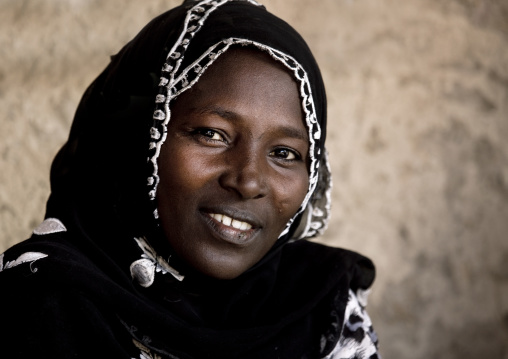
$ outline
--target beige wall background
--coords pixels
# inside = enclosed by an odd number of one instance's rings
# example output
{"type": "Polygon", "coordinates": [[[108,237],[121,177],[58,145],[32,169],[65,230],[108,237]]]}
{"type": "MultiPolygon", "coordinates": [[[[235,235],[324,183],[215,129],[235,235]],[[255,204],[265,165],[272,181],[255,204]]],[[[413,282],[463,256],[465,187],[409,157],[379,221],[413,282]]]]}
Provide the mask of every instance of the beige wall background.
{"type": "MultiPolygon", "coordinates": [[[[379,271],[369,306],[381,343],[381,354],[386,358],[508,358],[508,0],[325,0],[265,0],[268,9],[291,23],[306,38],[320,63],[328,91],[330,120],[328,140],[334,183],[332,221],[323,242],[356,250],[374,259],[379,271]]],[[[42,220],[49,191],[49,167],[53,156],[66,139],[77,103],[86,87],[108,63],[108,57],[121,48],[148,20],[181,1],[87,0],[0,0],[0,252],[30,235],[31,230],[42,220]]]]}

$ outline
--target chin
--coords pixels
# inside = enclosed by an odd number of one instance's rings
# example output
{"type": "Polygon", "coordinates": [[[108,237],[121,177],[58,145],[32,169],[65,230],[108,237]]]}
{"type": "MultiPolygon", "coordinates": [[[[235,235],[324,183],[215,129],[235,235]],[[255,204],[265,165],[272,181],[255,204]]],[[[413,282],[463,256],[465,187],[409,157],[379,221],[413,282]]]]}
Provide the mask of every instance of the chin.
{"type": "Polygon", "coordinates": [[[245,260],[240,259],[226,257],[219,260],[216,259],[212,261],[206,261],[198,263],[190,263],[196,270],[209,277],[222,280],[229,280],[234,279],[238,277],[250,268],[252,265],[246,267],[245,260]]]}

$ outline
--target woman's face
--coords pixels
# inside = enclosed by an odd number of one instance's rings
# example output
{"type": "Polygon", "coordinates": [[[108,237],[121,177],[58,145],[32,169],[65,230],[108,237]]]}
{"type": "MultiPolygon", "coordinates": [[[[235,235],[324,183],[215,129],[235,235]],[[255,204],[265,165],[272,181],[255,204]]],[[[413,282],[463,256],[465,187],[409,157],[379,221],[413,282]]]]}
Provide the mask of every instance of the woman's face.
{"type": "Polygon", "coordinates": [[[159,215],[165,235],[177,254],[193,267],[208,276],[223,279],[235,278],[259,261],[269,250],[303,201],[308,188],[308,157],[309,145],[308,134],[303,122],[300,100],[296,82],[277,62],[257,50],[235,49],[225,53],[209,68],[192,88],[180,96],[172,106],[167,138],[159,158],[160,181],[157,195],[159,215]]]}

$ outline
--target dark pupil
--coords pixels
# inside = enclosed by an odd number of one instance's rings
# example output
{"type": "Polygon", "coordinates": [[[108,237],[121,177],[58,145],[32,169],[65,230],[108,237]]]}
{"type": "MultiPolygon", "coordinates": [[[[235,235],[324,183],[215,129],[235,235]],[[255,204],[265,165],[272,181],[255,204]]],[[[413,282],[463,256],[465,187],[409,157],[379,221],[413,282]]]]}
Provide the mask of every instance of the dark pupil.
{"type": "Polygon", "coordinates": [[[214,135],[214,131],[210,130],[205,130],[204,133],[205,136],[209,137],[213,137],[214,135]]]}
{"type": "Polygon", "coordinates": [[[278,156],[286,158],[287,156],[288,158],[288,150],[284,149],[279,149],[278,152],[278,156]]]}

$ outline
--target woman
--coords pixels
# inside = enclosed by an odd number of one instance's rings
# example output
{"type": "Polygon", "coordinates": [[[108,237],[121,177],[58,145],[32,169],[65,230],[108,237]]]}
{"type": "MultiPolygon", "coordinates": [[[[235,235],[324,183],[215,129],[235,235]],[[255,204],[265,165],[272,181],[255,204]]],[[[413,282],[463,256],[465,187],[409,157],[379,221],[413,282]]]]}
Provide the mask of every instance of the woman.
{"type": "Polygon", "coordinates": [[[324,88],[317,64],[303,39],[286,23],[270,14],[254,0],[206,1],[188,1],[153,20],[117,54],[85,93],[77,111],[68,140],[54,160],[51,171],[51,193],[44,222],[34,230],[32,238],[7,250],[0,258],[1,305],[12,314],[5,324],[1,351],[9,357],[224,358],[377,358],[377,341],[364,307],[366,291],[375,276],[372,262],[356,253],[304,241],[324,232],[329,214],[330,180],[325,147],[326,104],[324,88]]]}

